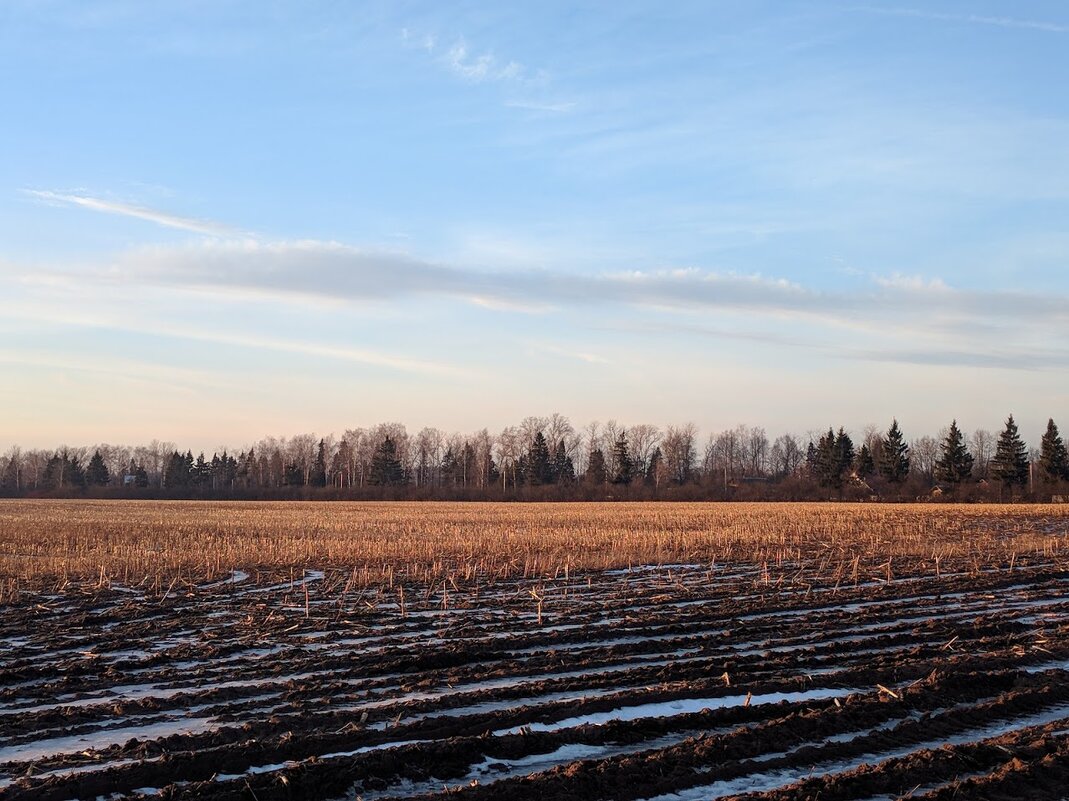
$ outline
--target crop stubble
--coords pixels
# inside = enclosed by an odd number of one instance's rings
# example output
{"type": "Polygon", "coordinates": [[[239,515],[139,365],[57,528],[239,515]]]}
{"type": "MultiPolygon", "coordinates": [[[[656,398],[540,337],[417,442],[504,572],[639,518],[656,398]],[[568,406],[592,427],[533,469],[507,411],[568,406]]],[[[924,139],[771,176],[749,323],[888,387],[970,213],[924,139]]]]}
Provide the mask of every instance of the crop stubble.
{"type": "Polygon", "coordinates": [[[0,543],[6,590],[0,620],[0,799],[157,795],[169,798],[407,798],[452,793],[479,798],[701,799],[755,794],[762,798],[1062,798],[1069,773],[1069,599],[1061,546],[1069,519],[1060,508],[795,505],[131,504],[17,502],[0,505],[0,543]]]}

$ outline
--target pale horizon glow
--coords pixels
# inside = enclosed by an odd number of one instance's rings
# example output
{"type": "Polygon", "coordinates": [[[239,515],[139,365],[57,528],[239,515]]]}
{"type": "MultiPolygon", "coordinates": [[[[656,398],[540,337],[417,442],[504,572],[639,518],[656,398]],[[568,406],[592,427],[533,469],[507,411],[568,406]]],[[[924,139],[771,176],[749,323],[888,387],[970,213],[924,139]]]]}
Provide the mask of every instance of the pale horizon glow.
{"type": "Polygon", "coordinates": [[[1069,66],[1069,10],[1052,0],[1021,7],[999,2],[726,4],[436,4],[222,3],[28,3],[7,6],[0,29],[0,68],[28,79],[2,84],[0,201],[0,448],[170,441],[195,451],[246,445],[268,435],[323,434],[390,421],[467,432],[558,411],[575,421],[698,425],[703,435],[745,423],[778,435],[900,421],[908,437],[934,435],[955,417],[963,429],[999,429],[1010,412],[1033,445],[1050,417],[1069,426],[1069,101],[1054,87],[1069,66]]]}

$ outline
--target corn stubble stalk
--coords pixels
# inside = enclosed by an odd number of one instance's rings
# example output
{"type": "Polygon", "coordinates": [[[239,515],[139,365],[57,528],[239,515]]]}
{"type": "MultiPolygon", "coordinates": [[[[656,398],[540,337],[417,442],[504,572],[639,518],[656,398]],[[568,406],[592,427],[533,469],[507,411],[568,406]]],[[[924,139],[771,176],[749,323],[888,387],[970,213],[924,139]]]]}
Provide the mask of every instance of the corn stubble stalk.
{"type": "Polygon", "coordinates": [[[646,564],[707,563],[712,581],[718,564],[745,561],[758,566],[758,581],[765,586],[829,579],[833,585],[854,585],[878,577],[888,582],[922,568],[926,573],[1018,569],[1036,556],[1061,561],[1069,525],[1069,506],[982,506],[807,503],[796,504],[724,503],[505,504],[501,503],[214,503],[0,500],[0,602],[13,602],[30,585],[39,590],[46,581],[77,580],[106,588],[114,582],[151,586],[158,598],[172,580],[205,581],[225,574],[222,566],[237,567],[262,580],[291,579],[308,566],[346,572],[327,579],[345,587],[342,595],[372,587],[444,588],[451,584],[456,593],[522,576],[534,582],[611,568],[624,569],[646,564]]]}

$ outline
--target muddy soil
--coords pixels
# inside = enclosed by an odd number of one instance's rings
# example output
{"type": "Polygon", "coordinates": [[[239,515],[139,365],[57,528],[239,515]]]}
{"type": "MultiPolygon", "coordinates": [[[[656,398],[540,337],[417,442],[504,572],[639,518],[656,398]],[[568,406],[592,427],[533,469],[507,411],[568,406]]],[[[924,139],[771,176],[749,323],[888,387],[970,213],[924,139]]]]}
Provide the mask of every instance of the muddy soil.
{"type": "Polygon", "coordinates": [[[232,580],[161,588],[87,584],[28,590],[0,616],[0,799],[350,799],[471,798],[696,801],[715,799],[1067,798],[1069,792],[1069,572],[1039,558],[985,568],[916,562],[842,575],[809,563],[651,566],[538,580],[474,581],[425,588],[399,580],[394,587],[354,591],[341,568],[287,576],[235,572],[232,580]]]}

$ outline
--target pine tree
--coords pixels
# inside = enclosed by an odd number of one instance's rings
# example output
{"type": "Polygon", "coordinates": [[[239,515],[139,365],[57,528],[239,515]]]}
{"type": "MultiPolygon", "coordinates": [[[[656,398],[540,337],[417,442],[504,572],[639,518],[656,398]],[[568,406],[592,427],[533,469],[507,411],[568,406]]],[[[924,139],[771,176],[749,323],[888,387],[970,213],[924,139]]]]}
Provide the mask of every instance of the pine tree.
{"type": "Polygon", "coordinates": [[[396,452],[396,446],[391,437],[386,436],[382,443],[377,447],[373,455],[370,470],[369,480],[372,485],[381,486],[395,486],[404,483],[404,470],[396,452]]]}
{"type": "Polygon", "coordinates": [[[202,485],[206,484],[210,485],[212,472],[209,464],[206,460],[203,452],[199,454],[191,472],[192,480],[194,484],[202,485]]]}
{"type": "Polygon", "coordinates": [[[558,484],[569,485],[575,483],[575,476],[574,465],[571,459],[567,454],[564,441],[562,440],[557,443],[554,454],[552,467],[555,479],[558,484]]]}
{"type": "Polygon", "coordinates": [[[863,443],[857,454],[854,465],[854,472],[859,478],[864,479],[871,475],[875,472],[875,463],[867,445],[863,443]]]}
{"type": "Polygon", "coordinates": [[[841,426],[834,440],[835,463],[834,467],[836,480],[840,486],[843,478],[851,470],[856,456],[852,440],[841,426]]]}
{"type": "Polygon", "coordinates": [[[1029,475],[1029,462],[1027,449],[1018,432],[1018,428],[1011,414],[1006,421],[1006,425],[998,440],[995,454],[990,467],[992,476],[1007,487],[1027,485],[1029,475]]]}
{"type": "Polygon", "coordinates": [[[0,480],[0,486],[7,490],[16,491],[21,489],[21,485],[19,465],[17,457],[13,455],[7,462],[0,480]]]}
{"type": "Polygon", "coordinates": [[[454,486],[457,484],[460,471],[460,464],[456,455],[451,446],[448,446],[442,460],[440,468],[442,484],[446,486],[454,486]]]}
{"type": "Polygon", "coordinates": [[[534,486],[553,483],[553,473],[551,459],[547,442],[540,430],[535,436],[529,448],[526,469],[527,482],[534,486]]]}
{"type": "Polygon", "coordinates": [[[171,455],[167,463],[164,475],[165,488],[175,488],[187,486],[189,479],[189,475],[185,459],[179,452],[175,451],[171,455]]]}
{"type": "Polygon", "coordinates": [[[810,466],[821,486],[838,489],[842,487],[844,478],[851,468],[855,459],[855,455],[852,440],[842,427],[837,433],[830,427],[826,434],[821,437],[814,449],[812,455],[813,462],[810,466]]]}
{"type": "Polygon", "coordinates": [[[613,453],[616,467],[615,474],[612,479],[613,483],[626,485],[630,484],[634,477],[634,463],[629,453],[629,449],[625,431],[621,431],[619,436],[614,445],[613,453]]]}
{"type": "Polygon", "coordinates": [[[109,471],[99,450],[96,450],[91,458],[86,471],[86,482],[91,486],[103,487],[108,485],[110,481],[110,476],[109,471]]]}
{"type": "Polygon", "coordinates": [[[957,484],[968,479],[971,475],[973,464],[973,458],[966,447],[963,435],[953,420],[942,446],[942,454],[935,466],[935,476],[937,480],[950,484],[957,484]]]}
{"type": "Polygon", "coordinates": [[[663,460],[663,456],[660,448],[656,447],[651,456],[645,474],[645,483],[650,486],[659,486],[663,460]]]}
{"type": "Polygon", "coordinates": [[[310,486],[319,487],[325,487],[327,482],[326,447],[324,439],[321,439],[318,445],[317,454],[310,473],[308,482],[310,486]]]}
{"type": "Polygon", "coordinates": [[[1055,482],[1069,479],[1069,454],[1053,419],[1049,419],[1047,428],[1041,442],[1039,466],[1043,476],[1047,481],[1055,482]]]}
{"type": "Polygon", "coordinates": [[[603,453],[599,448],[595,448],[590,453],[588,465],[585,475],[585,479],[587,483],[597,486],[603,485],[608,481],[606,461],[603,453]]]}
{"type": "Polygon", "coordinates": [[[910,468],[909,449],[904,440],[896,419],[894,419],[887,435],[883,440],[878,467],[880,475],[892,483],[900,483],[907,478],[910,468]]]}

